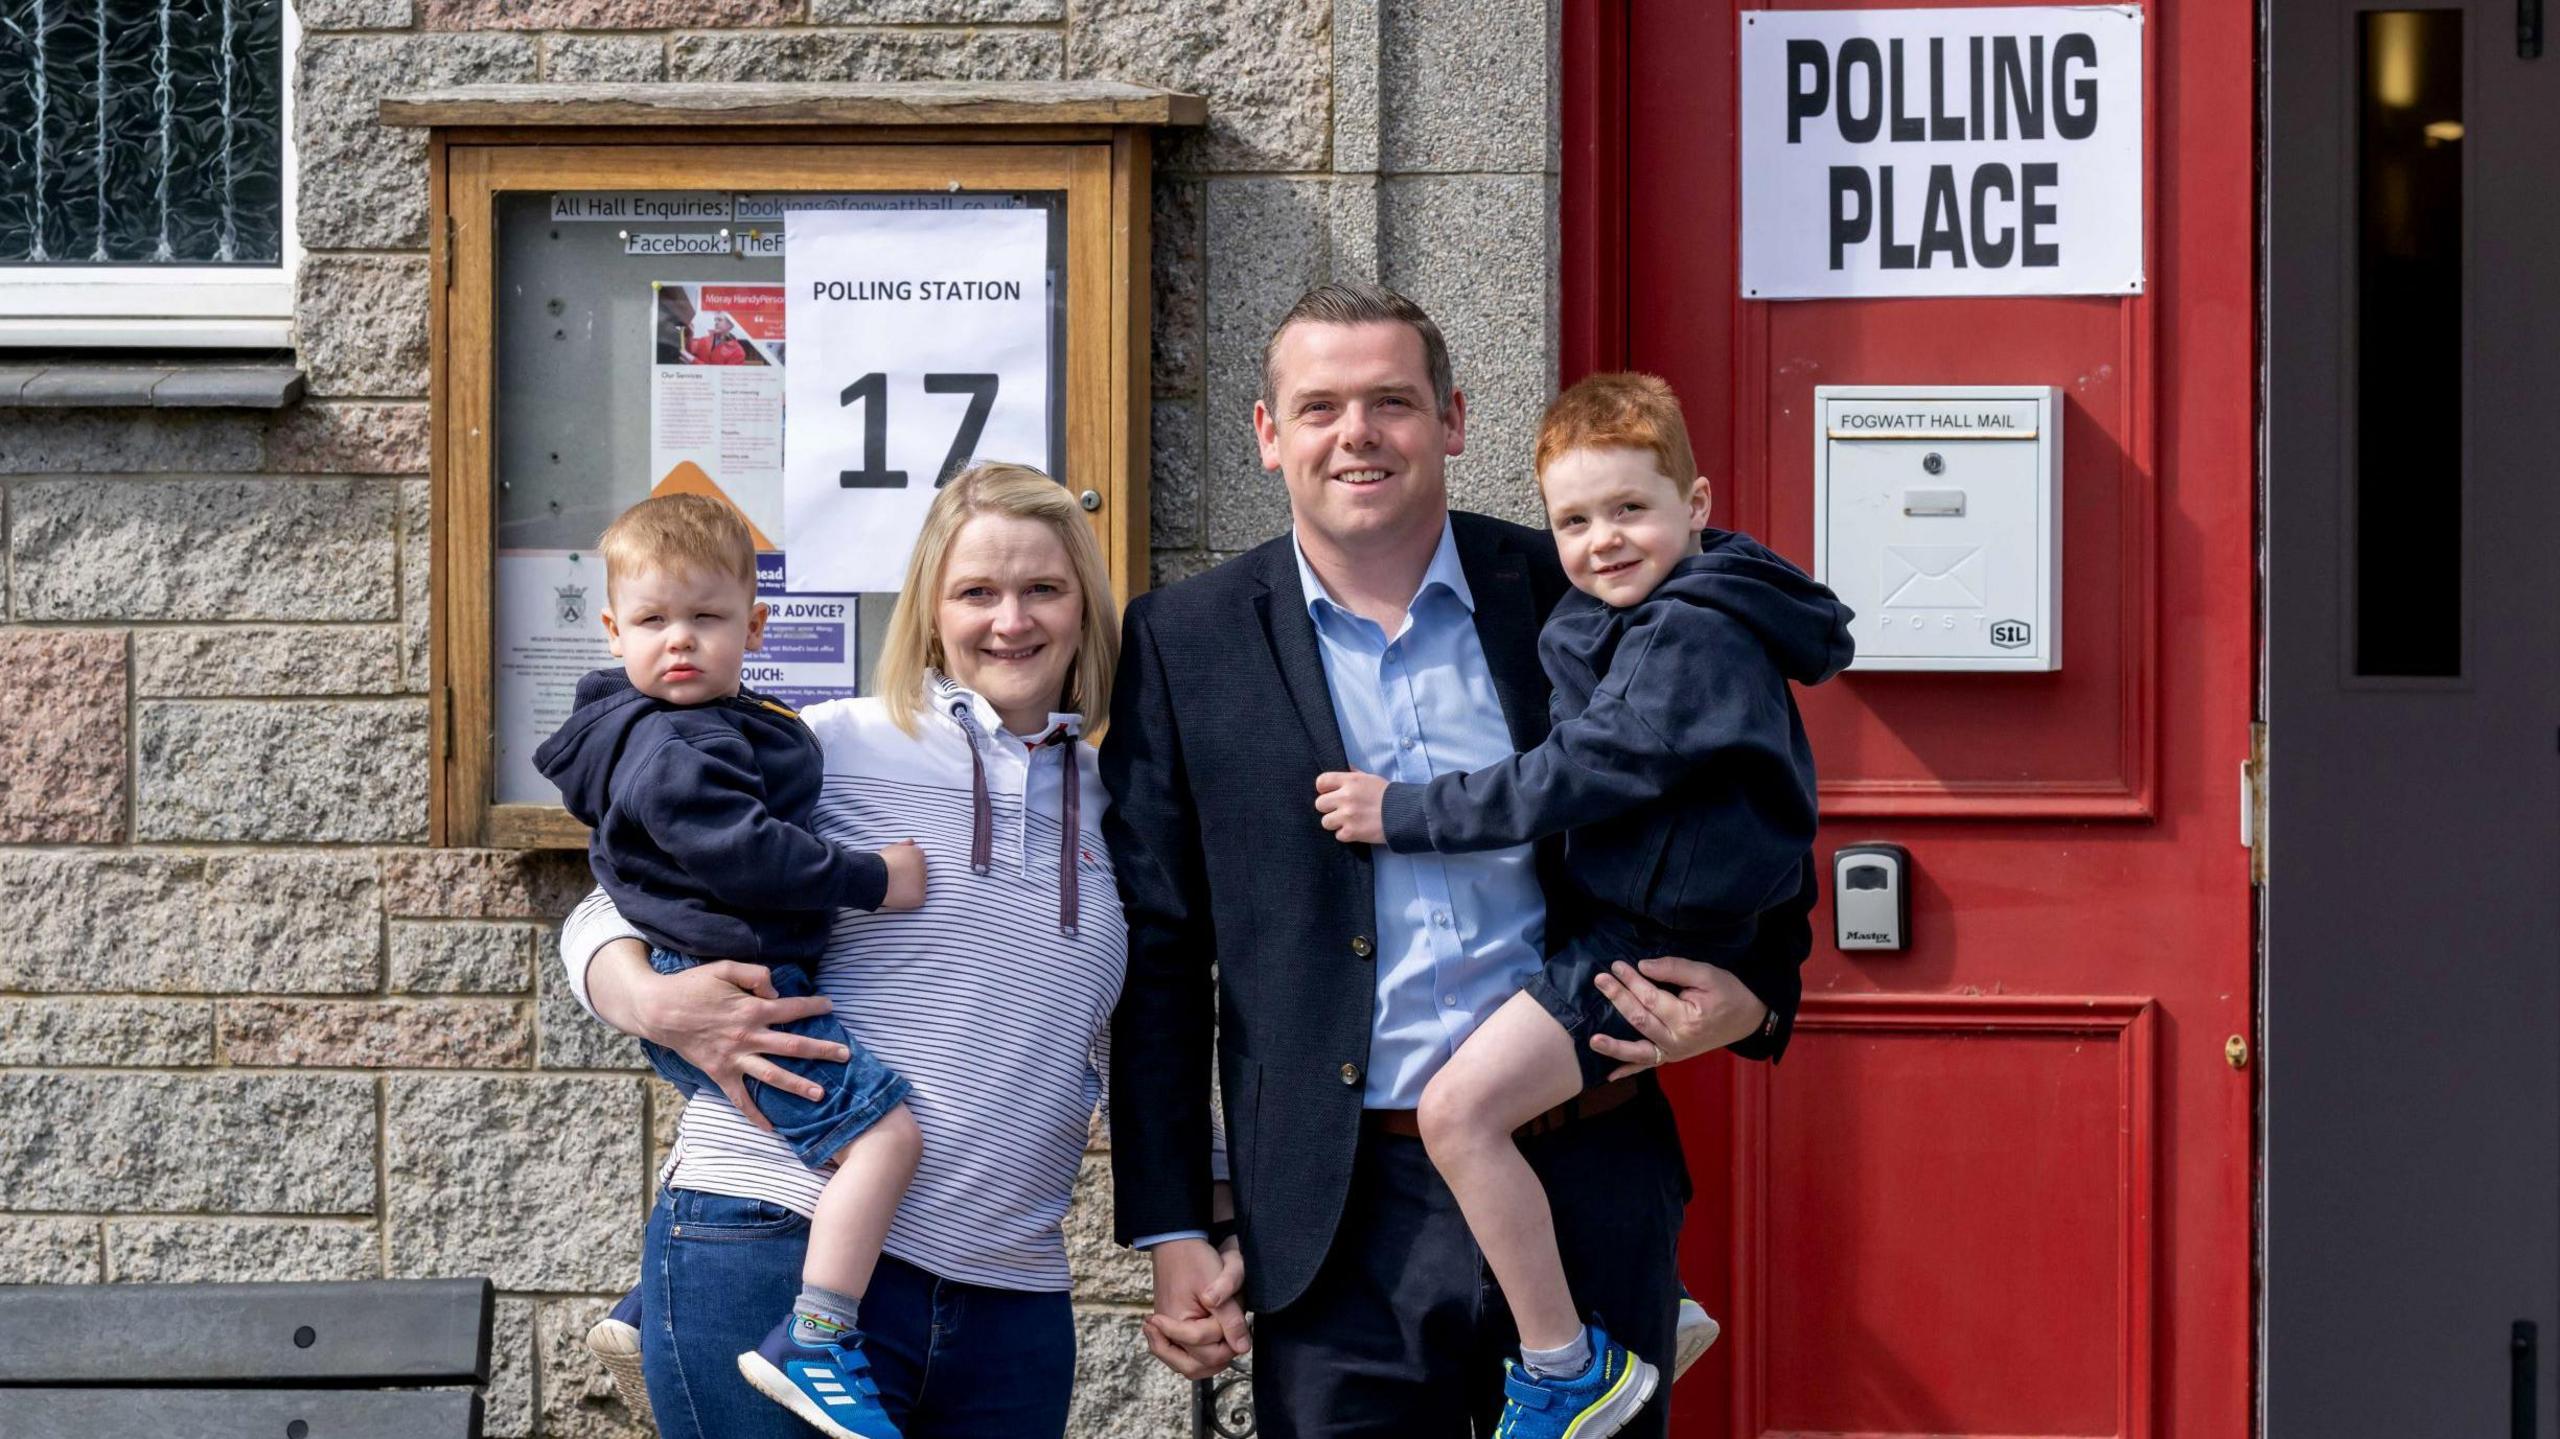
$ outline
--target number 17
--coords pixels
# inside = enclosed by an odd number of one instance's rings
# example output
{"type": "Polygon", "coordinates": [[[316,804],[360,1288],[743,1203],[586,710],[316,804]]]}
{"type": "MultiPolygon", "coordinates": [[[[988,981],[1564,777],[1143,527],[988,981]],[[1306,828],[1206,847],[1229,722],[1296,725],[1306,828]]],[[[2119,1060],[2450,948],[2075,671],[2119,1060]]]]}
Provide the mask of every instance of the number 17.
{"type": "MultiPolygon", "coordinates": [[[[841,390],[840,406],[864,405],[861,469],[839,471],[840,485],[845,488],[905,488],[908,483],[907,471],[887,469],[885,456],[887,433],[885,372],[872,372],[841,390]]],[[[933,373],[923,376],[923,388],[927,394],[966,394],[971,398],[934,482],[937,489],[947,484],[974,453],[998,393],[1000,376],[989,373],[933,373]]]]}

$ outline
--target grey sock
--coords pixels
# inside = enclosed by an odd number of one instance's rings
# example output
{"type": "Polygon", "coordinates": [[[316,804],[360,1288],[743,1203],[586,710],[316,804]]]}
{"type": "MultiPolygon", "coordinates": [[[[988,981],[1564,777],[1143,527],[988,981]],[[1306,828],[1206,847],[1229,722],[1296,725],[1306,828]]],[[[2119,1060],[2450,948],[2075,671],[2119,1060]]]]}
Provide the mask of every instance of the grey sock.
{"type": "Polygon", "coordinates": [[[1585,1373],[1591,1366],[1593,1354],[1588,1327],[1577,1333],[1569,1344],[1551,1349],[1533,1349],[1523,1344],[1521,1351],[1522,1364],[1534,1379],[1573,1379],[1585,1373]]]}
{"type": "Polygon", "coordinates": [[[810,1347],[841,1343],[855,1330],[860,1300],[805,1281],[794,1306],[793,1342],[810,1347]]]}

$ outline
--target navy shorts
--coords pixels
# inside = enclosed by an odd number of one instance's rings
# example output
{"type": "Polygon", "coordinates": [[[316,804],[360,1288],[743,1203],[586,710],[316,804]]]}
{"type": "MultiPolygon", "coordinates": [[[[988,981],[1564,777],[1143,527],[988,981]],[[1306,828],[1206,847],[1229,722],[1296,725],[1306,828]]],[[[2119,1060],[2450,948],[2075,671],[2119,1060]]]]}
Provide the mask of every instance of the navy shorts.
{"type": "MultiPolygon", "coordinates": [[[[851,1057],[842,1062],[772,1056],[778,1066],[822,1085],[823,1096],[815,1102],[751,1078],[747,1083],[753,1103],[804,1163],[815,1169],[832,1161],[843,1148],[906,1099],[910,1084],[854,1039],[830,1013],[775,1027],[784,1032],[844,1044],[851,1057]]],[[[659,1074],[688,1095],[719,1090],[707,1075],[672,1051],[642,1040],[642,1048],[659,1074]]],[[[795,998],[817,993],[806,967],[776,964],[769,970],[778,998],[795,998]]],[[[656,972],[672,975],[702,962],[654,946],[649,959],[656,972]]]]}
{"type": "Polygon", "coordinates": [[[1592,981],[1620,960],[1631,965],[1646,957],[1673,956],[1700,961],[1734,972],[1750,951],[1757,925],[1749,919],[1713,934],[1671,930],[1615,913],[1599,914],[1547,961],[1524,989],[1565,1029],[1573,1041],[1586,1088],[1606,1081],[1609,1073],[1625,1062],[1600,1053],[1588,1044],[1593,1034],[1605,1034],[1639,1044],[1646,1041],[1592,981]]]}

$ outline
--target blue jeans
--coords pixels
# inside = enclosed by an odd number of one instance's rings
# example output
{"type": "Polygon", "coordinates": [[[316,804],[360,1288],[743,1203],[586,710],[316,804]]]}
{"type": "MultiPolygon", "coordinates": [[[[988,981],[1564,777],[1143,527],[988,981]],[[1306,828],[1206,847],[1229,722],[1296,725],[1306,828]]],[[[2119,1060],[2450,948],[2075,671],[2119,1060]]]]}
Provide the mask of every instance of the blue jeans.
{"type": "MultiPolygon", "coordinates": [[[[641,1285],[643,1363],[662,1439],[810,1439],[807,1425],[747,1385],[735,1362],[787,1315],[798,1291],[809,1222],[792,1211],[767,1202],[682,1190],[661,1190],[646,1227],[641,1285]]],[[[1051,1439],[1064,1433],[1075,1369],[1075,1337],[1068,1293],[1000,1290],[948,1281],[884,1253],[862,1304],[859,1325],[886,1410],[911,1439],[1051,1439]]]]}
{"type": "MultiPolygon", "coordinates": [[[[784,1032],[845,1044],[851,1057],[842,1063],[773,1055],[774,1064],[822,1085],[822,1096],[815,1102],[751,1078],[746,1082],[757,1109],[806,1166],[821,1168],[906,1098],[911,1085],[852,1037],[830,1013],[775,1026],[784,1032]]],[[[708,1076],[673,1051],[643,1040],[640,1046],[659,1074],[688,1095],[719,1090],[708,1076]]],[[[801,998],[817,991],[805,965],[776,964],[769,971],[778,998],[801,998]]],[[[701,962],[653,945],[649,962],[658,973],[671,975],[701,962]]]]}

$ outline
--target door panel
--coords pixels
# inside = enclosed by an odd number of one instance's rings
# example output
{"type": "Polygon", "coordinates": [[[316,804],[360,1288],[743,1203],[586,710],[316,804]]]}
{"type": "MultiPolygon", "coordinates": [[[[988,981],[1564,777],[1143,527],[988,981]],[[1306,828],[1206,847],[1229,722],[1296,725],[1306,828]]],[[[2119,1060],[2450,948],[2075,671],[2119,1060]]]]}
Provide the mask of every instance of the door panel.
{"type": "Polygon", "coordinates": [[[2145,1434],[2149,1398],[2154,1029],[2148,1004],[1975,997],[1828,997],[1806,1012],[1781,1083],[1747,1070],[1741,1085],[1746,1149],[1765,1155],[1751,1209],[1756,1272],[1787,1282],[1744,1286],[1734,1332],[1746,1434],[2145,1434]]]}
{"type": "Polygon", "coordinates": [[[2267,919],[2267,1416],[2270,1435],[2511,1433],[2510,1330],[2519,1319],[2538,1326],[2536,1434],[2553,1434],[2560,1303],[2560,611],[2546,588],[2560,518],[2547,393],[2560,368],[2560,276],[2547,240],[2560,211],[2560,59],[2519,55],[2514,2],[2445,6],[2383,22],[2339,0],[2275,0],[2271,14],[2267,649],[2274,790],[2267,919]],[[2375,647],[2357,642],[2359,605],[2386,604],[2392,577],[2363,567],[2415,562],[2426,533],[2452,538],[2454,569],[2432,575],[2424,626],[2442,663],[2372,664],[2375,647]],[[2413,343],[2390,288],[2429,282],[2409,267],[2411,219],[2450,225],[2450,285],[2423,313],[2458,321],[2445,361],[2387,380],[2393,346],[2413,343]],[[2422,149],[2393,149],[2397,122],[2428,126],[2422,149]],[[2423,40],[2422,29],[2458,23],[2452,45],[2423,40]]]}
{"type": "Polygon", "coordinates": [[[2152,8],[2146,25],[2147,295],[2140,297],[1743,302],[1736,293],[1735,7],[1726,0],[1625,0],[1566,10],[1565,378],[1622,365],[1662,373],[1682,395],[1700,458],[1718,487],[1719,517],[1805,562],[1812,536],[1813,386],[1826,383],[2049,383],[2065,390],[2064,669],[2052,675],[1858,674],[1801,695],[1823,779],[1822,861],[1842,843],[1889,839],[1913,854],[1913,942],[1905,953],[1842,955],[1820,910],[1795,1048],[1774,1069],[1714,1058],[1672,1074],[1698,1195],[1683,1253],[1684,1274],[1728,1335],[1674,1394],[1675,1435],[2245,1435],[2250,1428],[2252,1070],[2234,1066],[2225,1045],[2252,1036],[2254,918],[2237,783],[2252,717],[2254,21],[2248,6],[2152,8]]]}

